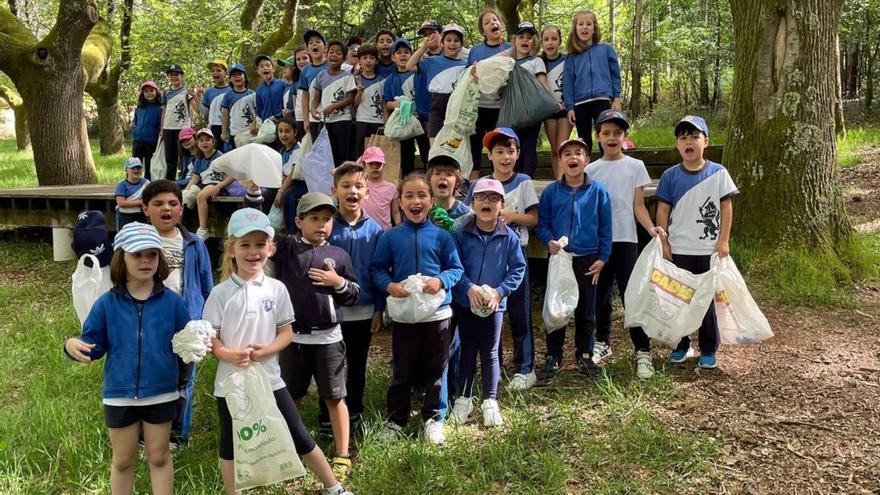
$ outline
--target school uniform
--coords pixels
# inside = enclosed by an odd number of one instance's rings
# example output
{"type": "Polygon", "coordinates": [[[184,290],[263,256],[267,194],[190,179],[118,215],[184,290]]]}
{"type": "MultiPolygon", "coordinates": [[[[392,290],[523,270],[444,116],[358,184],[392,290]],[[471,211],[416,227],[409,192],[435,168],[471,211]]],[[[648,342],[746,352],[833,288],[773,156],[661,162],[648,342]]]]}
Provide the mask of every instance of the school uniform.
{"type": "MultiPolygon", "coordinates": [[[[560,54],[554,59],[550,59],[543,54],[541,58],[543,59],[547,73],[547,78],[548,86],[551,92],[556,98],[558,104],[563,105],[563,76],[565,61],[565,54],[560,54]]],[[[562,109],[549,118],[554,119],[560,119],[567,118],[567,111],[562,109]]]]}
{"type": "Polygon", "coordinates": [[[246,88],[244,91],[236,91],[234,88],[226,93],[221,103],[221,108],[228,111],[227,131],[230,137],[227,142],[228,150],[236,149],[234,137],[245,132],[250,132],[250,126],[257,118],[256,95],[254,91],[246,88]]]}
{"type": "Polygon", "coordinates": [[[300,198],[308,192],[308,189],[301,168],[297,169],[294,165],[293,161],[299,154],[300,147],[299,143],[295,143],[292,147],[280,150],[282,161],[282,173],[285,177],[292,175],[292,181],[290,186],[283,191],[281,201],[285,226],[287,233],[292,235],[300,231],[295,223],[295,214],[297,205],[300,198]]]}
{"type": "Polygon", "coordinates": [[[484,232],[477,227],[475,219],[472,219],[455,231],[454,238],[464,269],[462,277],[453,290],[461,342],[460,378],[461,382],[458,392],[461,397],[473,397],[473,384],[476,371],[476,359],[479,352],[481,363],[482,393],[483,399],[496,399],[500,373],[499,347],[504,312],[507,305],[507,298],[521,285],[527,264],[520,248],[519,240],[514,231],[499,219],[493,232],[484,232]],[[502,298],[497,311],[486,317],[473,314],[467,292],[473,287],[487,285],[497,290],[502,298]]]}
{"type": "MultiPolygon", "coordinates": [[[[650,186],[651,180],[643,162],[628,156],[618,160],[608,161],[601,159],[589,164],[586,169],[587,174],[594,180],[602,184],[608,192],[612,207],[612,248],[608,263],[603,268],[596,290],[596,337],[598,341],[609,344],[614,290],[613,285],[617,280],[618,290],[622,301],[631,274],[639,254],[637,230],[635,221],[633,200],[635,188],[650,186]]],[[[650,340],[640,327],[632,327],[629,332],[636,351],[650,351],[650,340]]]]}
{"type": "Polygon", "coordinates": [[[136,107],[134,114],[134,127],[132,131],[132,156],[140,159],[144,167],[144,177],[150,180],[150,165],[152,157],[155,152],[158,142],[162,125],[162,108],[160,104],[148,102],[146,105],[136,107]]]}
{"type": "MultiPolygon", "coordinates": [[[[527,375],[534,370],[534,344],[528,264],[526,264],[522,283],[509,296],[507,303],[507,312],[511,329],[511,333],[513,344],[513,367],[518,374],[527,375]]],[[[505,202],[504,207],[518,214],[530,213],[538,208],[539,203],[533,180],[525,174],[516,173],[506,181],[501,181],[504,191],[505,202]]],[[[529,241],[529,228],[521,225],[508,223],[509,227],[513,229],[517,236],[524,259],[529,259],[526,252],[529,241]]],[[[473,191],[476,180],[469,190],[464,202],[469,205],[473,203],[473,191]]],[[[502,358],[501,346],[499,346],[499,359],[502,358]]]]}
{"type": "Polygon", "coordinates": [[[163,109],[162,133],[164,141],[167,168],[165,178],[173,181],[177,177],[179,146],[178,137],[181,129],[192,127],[192,118],[189,105],[191,97],[185,85],[177,89],[170,89],[163,93],[161,102],[163,109]]]}
{"type": "MultiPolygon", "coordinates": [[[[711,257],[721,232],[721,203],[740,193],[727,170],[720,164],[706,160],[703,168],[697,171],[689,171],[681,163],[666,170],[662,175],[655,194],[656,199],[670,205],[671,209],[668,227],[668,239],[674,264],[697,275],[709,271],[711,257]]],[[[710,304],[699,329],[699,347],[702,355],[712,355],[718,350],[719,336],[714,304],[710,304]]],[[[690,335],[681,339],[677,350],[687,350],[690,346],[690,335]]]]}
{"type": "MultiPolygon", "coordinates": [[[[244,348],[254,343],[269,344],[275,340],[279,328],[294,323],[294,312],[288,292],[284,284],[263,274],[253,280],[247,281],[234,274],[230,278],[217,285],[210,294],[204,308],[204,317],[217,332],[217,337],[228,348],[244,348]]],[[[296,407],[281,376],[278,354],[259,360],[265,370],[277,405],[289,428],[297,453],[302,456],[312,451],[316,446],[302,422],[296,407]]],[[[234,460],[232,419],[221,384],[228,376],[241,369],[220,359],[218,363],[214,384],[214,393],[218,406],[220,434],[219,457],[224,460],[234,460]]]]}
{"type": "Polygon", "coordinates": [[[392,74],[397,71],[397,66],[393,60],[386,64],[377,59],[377,62],[375,67],[375,71],[377,75],[384,79],[388,77],[392,74]]]}
{"type": "Polygon", "coordinates": [[[307,394],[311,379],[315,378],[319,396],[323,400],[343,399],[346,395],[345,345],[340,324],[343,320],[342,306],[356,304],[360,290],[350,258],[343,249],[329,244],[313,245],[300,237],[277,235],[275,239],[276,251],[272,258],[278,279],[288,288],[297,318],[294,328],[293,344],[280,353],[281,372],[293,398],[297,401],[307,394]],[[310,268],[326,269],[326,264],[331,264],[344,281],[341,287],[322,287],[314,285],[308,275],[310,268]]]}
{"type": "Polygon", "coordinates": [[[444,420],[440,414],[441,378],[447,363],[450,340],[449,320],[452,314],[451,307],[452,289],[461,277],[463,270],[452,236],[428,220],[417,224],[406,219],[402,224],[388,231],[380,238],[370,264],[371,277],[380,297],[387,297],[386,287],[393,282],[402,282],[407,276],[419,273],[426,276],[439,278],[447,296],[434,315],[419,323],[407,324],[396,322],[393,326],[392,344],[393,374],[387,397],[387,412],[389,420],[401,426],[405,425],[409,416],[411,387],[415,385],[414,378],[419,375],[425,387],[425,396],[421,412],[423,419],[444,420]]]}
{"type": "Polygon", "coordinates": [[[272,78],[269,82],[261,81],[255,93],[255,99],[257,115],[263,122],[273,118],[277,120],[282,117],[283,95],[285,91],[286,85],[283,81],[272,78]]]}
{"type": "Polygon", "coordinates": [[[621,89],[620,68],[617,53],[609,43],[600,43],[589,48],[582,53],[571,53],[566,55],[563,71],[563,100],[566,111],[575,111],[577,134],[592,150],[592,134],[596,120],[601,112],[611,108],[612,100],[620,97],[621,89]]]}
{"type": "MultiPolygon", "coordinates": [[[[127,200],[136,200],[141,199],[144,188],[151,182],[144,178],[140,178],[136,183],[132,183],[125,179],[117,183],[114,194],[115,197],[122,197],[127,200]]],[[[127,224],[133,222],[146,222],[146,218],[142,208],[138,206],[124,207],[117,205],[115,217],[117,231],[127,224]]]]}
{"type": "Polygon", "coordinates": [[[445,55],[425,58],[418,63],[418,71],[425,74],[427,81],[427,88],[431,98],[427,132],[429,137],[435,137],[443,125],[448,101],[461,74],[465,69],[467,61],[459,58],[453,59],[445,55]]]}
{"type": "MultiPolygon", "coordinates": [[[[394,101],[397,96],[405,96],[411,99],[417,107],[417,115],[418,113],[418,96],[416,90],[416,81],[419,79],[417,74],[407,71],[402,72],[394,71],[383,83],[382,99],[386,103],[394,101]]],[[[426,158],[428,146],[426,134],[420,136],[400,141],[401,150],[400,153],[400,174],[402,178],[414,171],[415,165],[415,159],[416,143],[419,142],[419,147],[422,148],[421,140],[425,141],[424,149],[426,158]]],[[[427,162],[425,157],[423,163],[427,162]]]]}
{"type": "MultiPolygon", "coordinates": [[[[306,101],[309,106],[311,105],[312,85],[317,75],[324,71],[328,68],[328,62],[319,65],[309,64],[303,68],[298,82],[297,105],[302,113],[302,101],[306,101]]],[[[309,114],[310,124],[308,131],[311,135],[313,140],[317,139],[321,129],[322,125],[321,121],[316,122],[309,114]]],[[[300,114],[296,120],[304,123],[304,115],[300,114]]],[[[301,132],[300,136],[304,136],[306,129],[297,129],[301,132]]]]}
{"type": "MultiPolygon", "coordinates": [[[[485,134],[497,127],[497,121],[500,113],[501,97],[499,91],[486,94],[480,93],[477,117],[474,134],[470,136],[472,159],[474,166],[473,170],[478,173],[481,169],[482,157],[482,140],[485,134]]],[[[496,45],[491,45],[484,41],[470,49],[467,58],[467,66],[469,67],[478,62],[499,54],[510,48],[511,44],[505,41],[496,45]]]]}
{"type": "MultiPolygon", "coordinates": [[[[422,72],[417,72],[414,76],[414,88],[418,118],[426,134],[416,137],[416,143],[418,144],[421,161],[423,165],[427,163],[430,146],[429,133],[429,120],[431,104],[431,95],[428,89],[428,79],[426,74],[422,72]]],[[[427,52],[423,58],[442,56],[442,49],[436,53],[427,52]]]]}
{"type": "Polygon", "coordinates": [[[222,150],[223,142],[222,137],[222,104],[225,94],[232,90],[231,86],[227,85],[222,87],[214,86],[206,89],[200,102],[200,109],[202,114],[206,116],[207,120],[207,124],[215,138],[215,149],[222,150]]]}
{"type": "MultiPolygon", "coordinates": [[[[537,167],[537,146],[540,133],[543,122],[539,122],[530,126],[522,128],[514,129],[521,143],[520,150],[520,154],[515,165],[515,170],[534,178],[537,167]]],[[[547,71],[543,61],[540,57],[533,56],[529,56],[524,58],[516,60],[516,64],[520,66],[536,78],[542,75],[546,75],[547,71]]]]}
{"type": "Polygon", "coordinates": [[[360,103],[355,112],[355,133],[354,158],[362,155],[365,148],[365,140],[373,134],[377,134],[380,128],[384,126],[384,115],[383,94],[384,78],[380,75],[375,75],[371,80],[363,76],[358,76],[361,84],[364,88],[360,103]]]}
{"type": "MultiPolygon", "coordinates": [[[[577,280],[579,297],[574,316],[575,324],[575,343],[577,356],[588,355],[592,357],[594,341],[595,319],[595,287],[592,283],[592,277],[585,274],[596,260],[608,261],[611,253],[612,233],[612,213],[610,200],[604,187],[584,174],[585,183],[575,188],[566,184],[565,177],[548,185],[542,193],[539,203],[539,221],[535,231],[544,245],[567,235],[570,243],[564,249],[572,254],[574,274],[577,280]]],[[[566,329],[562,328],[548,334],[546,340],[547,354],[561,362],[566,329]]]]}
{"type": "MultiPolygon", "coordinates": [[[[338,166],[344,161],[351,159],[350,139],[352,128],[352,105],[336,109],[332,114],[323,117],[323,122],[327,129],[333,156],[334,165],[338,166]]],[[[331,75],[329,71],[323,71],[314,78],[313,90],[321,92],[321,113],[329,105],[344,100],[348,94],[356,90],[354,77],[349,73],[341,71],[331,75]]]]}

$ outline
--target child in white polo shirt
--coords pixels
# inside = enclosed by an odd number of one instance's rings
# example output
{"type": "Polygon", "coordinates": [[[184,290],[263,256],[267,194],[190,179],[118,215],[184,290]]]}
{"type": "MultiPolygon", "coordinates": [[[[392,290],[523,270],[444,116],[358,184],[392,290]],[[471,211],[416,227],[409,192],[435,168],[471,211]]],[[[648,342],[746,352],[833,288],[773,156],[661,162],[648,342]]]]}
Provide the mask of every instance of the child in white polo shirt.
{"type": "Polygon", "coordinates": [[[218,332],[213,341],[212,353],[220,360],[217,370],[214,394],[217,398],[220,420],[220,465],[226,494],[236,494],[234,487],[232,420],[220,383],[233,372],[254,362],[261,362],[269,376],[276,404],[287,422],[298,454],[302,456],[304,462],[320,479],[329,495],[349,494],[337,480],[321,450],[310,436],[302,422],[296,407],[281,378],[277,354],[292,342],[294,314],[288,291],[282,283],[265,275],[263,270],[266,263],[275,250],[273,239],[274,233],[267,216],[257,209],[245,208],[236,211],[230,218],[222,263],[223,281],[213,289],[205,305],[204,316],[218,332]]]}

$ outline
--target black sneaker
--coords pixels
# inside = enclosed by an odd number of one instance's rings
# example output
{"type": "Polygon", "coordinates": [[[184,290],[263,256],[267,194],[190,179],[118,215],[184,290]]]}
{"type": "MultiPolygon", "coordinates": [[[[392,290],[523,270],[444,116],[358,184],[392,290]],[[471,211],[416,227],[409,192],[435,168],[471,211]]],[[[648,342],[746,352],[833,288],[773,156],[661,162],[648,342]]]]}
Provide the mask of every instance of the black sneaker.
{"type": "Polygon", "coordinates": [[[539,369],[537,373],[539,379],[546,381],[553,379],[556,375],[558,371],[559,367],[559,358],[555,356],[549,355],[545,357],[545,362],[544,366],[539,369]]]}
{"type": "Polygon", "coordinates": [[[331,440],[333,439],[333,434],[332,423],[328,421],[321,421],[319,428],[319,435],[322,439],[331,440]]]}
{"type": "Polygon", "coordinates": [[[577,357],[577,362],[579,373],[591,377],[599,376],[600,370],[599,368],[592,359],[590,355],[585,353],[577,357]]]}
{"type": "Polygon", "coordinates": [[[351,414],[349,419],[350,423],[350,435],[353,437],[363,437],[364,433],[364,427],[361,414],[354,413],[356,414],[351,414]]]}

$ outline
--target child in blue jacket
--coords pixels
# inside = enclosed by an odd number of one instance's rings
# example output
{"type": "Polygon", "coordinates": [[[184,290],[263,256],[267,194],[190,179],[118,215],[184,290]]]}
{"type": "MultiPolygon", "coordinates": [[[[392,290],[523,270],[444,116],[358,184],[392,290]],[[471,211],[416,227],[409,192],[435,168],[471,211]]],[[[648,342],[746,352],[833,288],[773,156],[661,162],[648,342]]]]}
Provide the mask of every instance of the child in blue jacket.
{"type": "Polygon", "coordinates": [[[133,493],[135,465],[138,458],[140,433],[143,428],[146,457],[149,463],[153,494],[171,494],[173,489],[173,466],[169,448],[172,422],[178,412],[178,405],[181,361],[171,350],[171,337],[189,322],[190,318],[182,299],[162,284],[169,271],[158,233],[154,227],[138,222],[131,222],[117,232],[114,243],[115,251],[109,268],[114,288],[99,297],[83,324],[81,338],[70,338],[65,342],[64,351],[70,358],[85,364],[105,356],[103,398],[105,423],[108,428],[113,454],[111,477],[114,493],[133,493]]]}
{"type": "Polygon", "coordinates": [[[499,218],[504,206],[504,188],[499,180],[484,178],[475,183],[472,206],[475,216],[456,230],[454,237],[464,268],[464,274],[453,291],[461,341],[460,379],[462,384],[449,419],[460,424],[465,423],[473,408],[473,383],[476,371],[476,357],[480,353],[483,402],[481,408],[485,427],[501,426],[503,421],[497,401],[497,392],[500,376],[499,345],[507,297],[515,291],[522,282],[525,272],[525,261],[516,233],[499,218]]]}
{"type": "MultiPolygon", "coordinates": [[[[592,360],[595,328],[595,290],[602,268],[609,260],[612,244],[612,209],[608,193],[601,184],[590,179],[584,171],[589,159],[589,146],[581,139],[570,139],[559,145],[560,165],[563,172],[561,179],[548,185],[542,193],[539,203],[539,219],[536,230],[540,241],[546,245],[551,255],[559,252],[561,248],[558,240],[565,235],[569,240],[565,250],[573,255],[573,267],[578,286],[579,299],[574,315],[575,325],[575,343],[578,369],[583,375],[596,376],[600,370],[592,360]]],[[[547,380],[554,378],[562,358],[566,329],[562,328],[549,333],[546,338],[547,354],[544,367],[538,373],[540,379],[547,380]]]]}
{"type": "Polygon", "coordinates": [[[410,397],[415,375],[422,377],[425,385],[425,397],[422,409],[426,436],[431,443],[438,444],[445,442],[443,419],[440,414],[441,382],[443,371],[447,363],[450,340],[450,328],[452,289],[461,277],[463,269],[451,234],[433,224],[428,217],[432,202],[431,188],[423,175],[412,174],[402,180],[400,187],[401,205],[406,219],[402,224],[386,232],[380,239],[370,265],[372,279],[382,297],[388,295],[402,299],[410,295],[401,284],[409,275],[420,274],[429,278],[423,292],[436,295],[441,289],[446,291],[446,298],[435,313],[424,320],[416,323],[395,322],[393,326],[392,343],[393,375],[387,396],[388,419],[382,434],[382,439],[391,440],[397,438],[409,419],[410,397]]]}

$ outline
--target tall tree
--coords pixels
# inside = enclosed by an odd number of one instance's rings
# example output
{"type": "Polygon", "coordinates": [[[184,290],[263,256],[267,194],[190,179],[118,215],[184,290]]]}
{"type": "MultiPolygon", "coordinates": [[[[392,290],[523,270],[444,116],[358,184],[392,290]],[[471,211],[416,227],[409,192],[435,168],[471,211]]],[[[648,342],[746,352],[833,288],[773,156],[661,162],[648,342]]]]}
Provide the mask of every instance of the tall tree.
{"type": "Polygon", "coordinates": [[[40,185],[62,185],[91,183],[97,180],[86,130],[83,107],[84,81],[81,56],[83,43],[98,19],[98,10],[93,0],[60,0],[55,23],[47,35],[39,40],[5,5],[0,11],[0,69],[11,78],[25,105],[38,181],[40,185]]]}
{"type": "Polygon", "coordinates": [[[725,161],[743,194],[737,201],[734,226],[740,239],[773,247],[798,245],[819,247],[830,252],[849,231],[837,177],[834,113],[836,71],[828,51],[833,47],[844,0],[731,0],[735,41],[735,77],[728,121],[725,161]]]}
{"type": "Polygon", "coordinates": [[[641,114],[642,108],[642,27],[644,11],[644,4],[643,0],[635,0],[634,5],[632,36],[631,71],[631,89],[630,110],[631,118],[636,118],[641,114]]]}
{"type": "Polygon", "coordinates": [[[245,5],[239,18],[241,30],[245,33],[251,33],[245,39],[241,47],[241,59],[248,67],[248,76],[252,87],[260,83],[252,62],[258,54],[272,55],[289,41],[294,33],[294,22],[298,0],[285,0],[282,17],[275,30],[264,34],[262,29],[260,13],[264,5],[264,0],[246,0],[245,5]]]}

